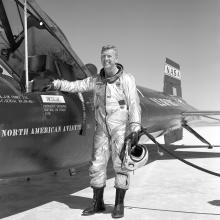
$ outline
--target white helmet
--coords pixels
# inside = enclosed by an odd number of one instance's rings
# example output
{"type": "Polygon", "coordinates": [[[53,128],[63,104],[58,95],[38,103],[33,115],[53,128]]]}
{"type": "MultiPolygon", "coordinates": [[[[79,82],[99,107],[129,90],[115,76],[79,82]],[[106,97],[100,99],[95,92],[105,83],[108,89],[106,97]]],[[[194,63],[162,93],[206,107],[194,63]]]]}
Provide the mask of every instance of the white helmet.
{"type": "Polygon", "coordinates": [[[131,146],[131,140],[130,142],[129,140],[125,142],[125,146],[122,158],[122,168],[123,170],[132,171],[143,166],[147,163],[148,159],[149,156],[147,147],[143,145],[139,144],[138,144],[131,146]]]}

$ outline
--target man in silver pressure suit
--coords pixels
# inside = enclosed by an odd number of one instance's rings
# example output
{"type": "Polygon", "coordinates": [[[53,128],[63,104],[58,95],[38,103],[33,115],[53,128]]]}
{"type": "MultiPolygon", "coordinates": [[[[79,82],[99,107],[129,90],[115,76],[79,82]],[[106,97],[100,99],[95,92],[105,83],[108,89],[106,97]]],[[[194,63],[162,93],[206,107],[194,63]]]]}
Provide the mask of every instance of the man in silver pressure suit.
{"type": "Polygon", "coordinates": [[[129,175],[128,171],[122,169],[121,165],[122,161],[120,160],[119,155],[124,143],[125,136],[130,133],[134,142],[137,141],[139,131],[141,127],[141,110],[134,77],[132,75],[125,72],[122,65],[118,63],[118,52],[116,47],[112,45],[102,46],[101,55],[101,62],[103,67],[100,72],[96,77],[89,77],[85,79],[72,82],[61,80],[55,80],[52,82],[54,88],[59,90],[73,93],[94,90],[94,100],[96,125],[93,143],[93,153],[89,171],[91,180],[90,184],[93,189],[93,201],[91,206],[83,211],[82,215],[91,215],[96,213],[105,211],[105,207],[103,199],[103,194],[106,183],[106,170],[108,161],[111,153],[115,175],[115,186],[116,190],[115,205],[112,214],[112,218],[120,218],[124,216],[124,198],[126,190],[129,188],[129,175]]]}

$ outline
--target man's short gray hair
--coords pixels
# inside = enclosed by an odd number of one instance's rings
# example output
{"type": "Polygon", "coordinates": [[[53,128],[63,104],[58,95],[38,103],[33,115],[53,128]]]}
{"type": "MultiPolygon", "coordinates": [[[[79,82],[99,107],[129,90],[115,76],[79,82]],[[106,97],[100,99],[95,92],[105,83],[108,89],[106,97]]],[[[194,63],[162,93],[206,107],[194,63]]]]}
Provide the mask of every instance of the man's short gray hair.
{"type": "Polygon", "coordinates": [[[101,52],[102,53],[107,50],[111,49],[115,51],[116,56],[118,59],[118,50],[116,46],[112,45],[108,44],[110,45],[106,45],[102,47],[101,52]]]}

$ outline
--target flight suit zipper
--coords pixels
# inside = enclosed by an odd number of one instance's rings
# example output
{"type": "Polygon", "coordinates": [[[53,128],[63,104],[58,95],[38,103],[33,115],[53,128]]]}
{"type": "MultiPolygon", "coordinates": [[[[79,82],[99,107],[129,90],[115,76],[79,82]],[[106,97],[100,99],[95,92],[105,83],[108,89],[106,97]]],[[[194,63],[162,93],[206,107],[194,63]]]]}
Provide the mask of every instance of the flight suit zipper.
{"type": "Polygon", "coordinates": [[[105,82],[105,98],[104,102],[105,108],[105,123],[108,136],[109,141],[110,143],[110,137],[111,139],[110,133],[107,122],[107,115],[108,117],[107,108],[107,97],[106,99],[107,93],[107,82],[105,82]]]}

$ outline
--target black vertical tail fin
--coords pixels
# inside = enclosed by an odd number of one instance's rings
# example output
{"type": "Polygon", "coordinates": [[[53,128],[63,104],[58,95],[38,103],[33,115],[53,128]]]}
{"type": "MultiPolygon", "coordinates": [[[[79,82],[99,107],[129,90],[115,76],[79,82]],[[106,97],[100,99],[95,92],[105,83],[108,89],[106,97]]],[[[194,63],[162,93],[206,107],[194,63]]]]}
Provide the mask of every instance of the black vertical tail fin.
{"type": "MultiPolygon", "coordinates": [[[[164,73],[164,85],[163,92],[167,95],[171,95],[175,96],[182,97],[181,80],[180,65],[171,60],[167,58],[166,59],[164,73]]],[[[180,128],[174,129],[168,132],[164,135],[165,144],[170,144],[182,139],[183,135],[183,129],[181,126],[180,128]]]]}
{"type": "Polygon", "coordinates": [[[181,80],[180,65],[169,59],[167,57],[165,62],[164,77],[164,85],[163,92],[168,95],[172,95],[182,97],[181,80]]]}

